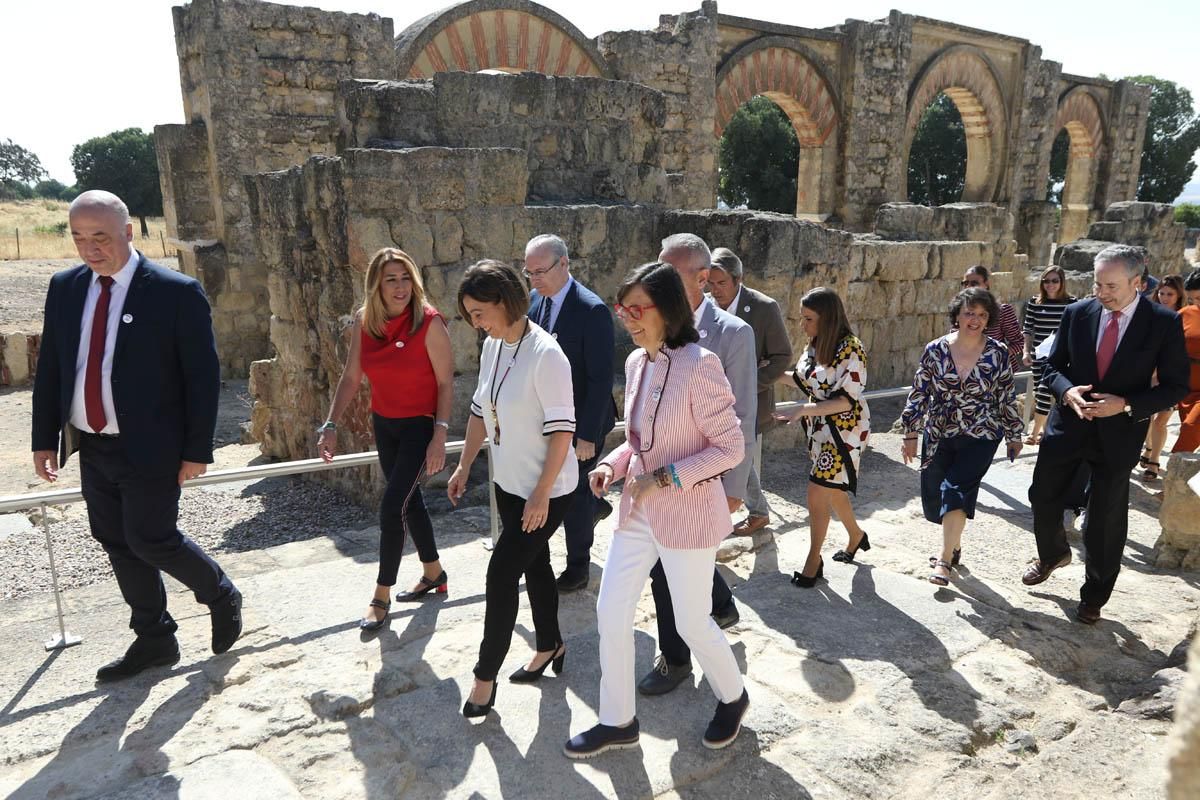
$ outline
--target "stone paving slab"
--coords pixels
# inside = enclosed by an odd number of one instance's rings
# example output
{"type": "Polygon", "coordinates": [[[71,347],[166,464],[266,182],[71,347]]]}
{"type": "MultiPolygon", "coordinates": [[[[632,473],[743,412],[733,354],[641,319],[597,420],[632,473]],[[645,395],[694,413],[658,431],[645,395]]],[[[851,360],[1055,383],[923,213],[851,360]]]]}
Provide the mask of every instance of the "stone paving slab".
{"type": "MultiPolygon", "coordinates": [[[[450,595],[393,607],[389,625],[378,636],[362,638],[355,625],[375,576],[369,528],[224,558],[246,596],[246,635],[228,655],[209,655],[207,612],[175,585],[170,604],[180,623],[181,663],[116,685],[93,685],[94,668],[119,655],[128,642],[127,614],[111,581],[67,594],[70,628],[85,644],[47,655],[39,644],[53,630],[51,598],[32,598],[0,606],[0,637],[7,655],[0,668],[0,797],[290,797],[319,798],[447,797],[928,798],[932,793],[1000,797],[1161,797],[1169,717],[1126,701],[1177,679],[1180,648],[1194,632],[1200,600],[1193,575],[1152,571],[1145,560],[1153,539],[1152,498],[1135,495],[1127,564],[1103,621],[1093,629],[1069,621],[1083,569],[1078,560],[1031,593],[1016,579],[1033,546],[1021,504],[1033,458],[995,465],[964,547],[964,563],[951,587],[938,590],[924,580],[939,533],[919,517],[914,472],[885,457],[886,440],[865,460],[876,481],[890,488],[857,504],[875,546],[850,567],[829,560],[845,535],[835,523],[826,546],[826,580],[810,591],[787,582],[808,547],[802,481],[784,464],[767,467],[767,486],[789,487],[771,498],[779,519],[774,534],[735,542],[721,568],[731,580],[743,618],[728,632],[753,700],[741,738],[726,751],[710,752],[698,741],[716,702],[700,673],[667,697],[639,698],[642,746],[581,764],[561,756],[564,739],[595,722],[599,678],[594,604],[612,520],[599,531],[589,590],[561,597],[560,620],[568,648],[565,673],[525,686],[502,680],[527,658],[534,638],[524,601],[492,715],[475,723],[460,716],[482,627],[484,573],[489,555],[475,532],[451,514],[438,521],[438,530],[454,528],[442,549],[450,595]],[[1027,733],[1037,750],[1009,750],[1005,737],[1027,733]]],[[[647,587],[635,622],[638,672],[648,669],[655,653],[653,610],[647,587]]],[[[401,579],[411,579],[415,562],[406,556],[401,579]]],[[[563,560],[561,536],[553,545],[555,564],[563,560]]]]}

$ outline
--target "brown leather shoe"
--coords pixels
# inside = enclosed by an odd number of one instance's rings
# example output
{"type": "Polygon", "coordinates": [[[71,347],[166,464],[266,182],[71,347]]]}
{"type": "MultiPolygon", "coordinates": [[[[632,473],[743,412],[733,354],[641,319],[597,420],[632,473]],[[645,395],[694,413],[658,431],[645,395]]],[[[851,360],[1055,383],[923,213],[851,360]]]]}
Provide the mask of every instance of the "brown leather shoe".
{"type": "Polygon", "coordinates": [[[737,536],[751,536],[757,531],[765,527],[769,524],[769,516],[763,515],[750,515],[733,527],[732,535],[737,536]]]}
{"type": "Polygon", "coordinates": [[[1055,569],[1069,565],[1073,559],[1069,549],[1066,554],[1058,561],[1052,564],[1044,564],[1039,560],[1035,559],[1030,563],[1022,577],[1022,582],[1026,585],[1031,586],[1039,584],[1048,579],[1055,569]]]}
{"type": "Polygon", "coordinates": [[[1075,612],[1076,619],[1082,623],[1090,625],[1094,624],[1101,619],[1101,611],[1100,607],[1093,606],[1083,602],[1081,602],[1078,606],[1075,612]]]}

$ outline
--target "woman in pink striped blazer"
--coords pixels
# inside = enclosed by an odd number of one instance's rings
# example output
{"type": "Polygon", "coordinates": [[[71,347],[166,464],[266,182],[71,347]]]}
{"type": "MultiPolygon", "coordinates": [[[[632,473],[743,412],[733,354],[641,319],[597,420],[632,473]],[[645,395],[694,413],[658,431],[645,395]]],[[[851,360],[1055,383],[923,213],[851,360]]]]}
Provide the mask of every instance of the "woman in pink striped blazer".
{"type": "Polygon", "coordinates": [[[701,348],[680,277],[671,266],[658,261],[638,268],[619,289],[616,312],[639,348],[627,358],[625,406],[628,439],[606,457],[589,476],[593,492],[602,497],[613,481],[624,479],[618,522],[606,562],[597,603],[601,669],[599,724],[565,743],[567,757],[587,758],[611,749],[637,746],[639,731],[635,706],[633,622],[636,606],[652,566],[661,559],[670,588],[674,613],[680,634],[695,655],[720,702],[702,741],[708,748],[723,748],[735,740],[749,702],[740,672],[724,634],[710,616],[711,582],[717,546],[731,529],[730,513],[719,476],[738,465],[744,455],[744,440],[734,408],[734,398],[717,355],[701,348]]]}

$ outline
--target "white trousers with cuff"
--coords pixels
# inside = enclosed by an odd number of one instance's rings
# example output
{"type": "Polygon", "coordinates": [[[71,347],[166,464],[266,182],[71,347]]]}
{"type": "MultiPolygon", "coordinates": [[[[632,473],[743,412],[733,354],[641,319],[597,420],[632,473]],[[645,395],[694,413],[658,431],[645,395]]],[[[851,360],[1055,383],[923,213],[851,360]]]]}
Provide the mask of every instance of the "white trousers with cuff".
{"type": "Polygon", "coordinates": [[[734,702],[742,696],[744,685],[736,660],[723,632],[710,615],[712,584],[716,547],[701,549],[669,549],[660,545],[654,537],[644,512],[635,505],[625,523],[613,535],[603,573],[597,604],[601,677],[599,708],[599,723],[611,726],[625,726],[635,717],[635,656],[633,623],[636,607],[655,562],[661,560],[670,589],[675,620],[679,633],[694,655],[718,700],[724,703],[734,702]]]}

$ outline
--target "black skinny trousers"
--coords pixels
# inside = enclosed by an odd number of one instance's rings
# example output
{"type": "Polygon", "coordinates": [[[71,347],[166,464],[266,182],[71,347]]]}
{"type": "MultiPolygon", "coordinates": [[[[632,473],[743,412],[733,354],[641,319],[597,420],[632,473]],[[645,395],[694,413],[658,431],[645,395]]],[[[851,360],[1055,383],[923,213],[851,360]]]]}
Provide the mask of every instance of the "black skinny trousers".
{"type": "Polygon", "coordinates": [[[433,435],[434,421],[429,417],[387,418],[373,413],[373,425],[379,459],[387,484],[380,506],[380,551],[377,584],[392,587],[395,583],[406,539],[411,537],[421,562],[427,563],[439,560],[431,519],[423,500],[419,483],[425,471],[425,453],[433,435]]]}
{"type": "Polygon", "coordinates": [[[502,530],[492,552],[487,571],[484,634],[474,672],[476,678],[485,681],[495,680],[509,649],[519,607],[518,586],[523,573],[535,630],[536,649],[540,651],[555,650],[562,642],[558,621],[558,590],[550,559],[548,542],[561,523],[573,499],[573,492],[550,498],[546,524],[528,534],[521,530],[521,519],[524,512],[525,498],[506,492],[497,483],[495,487],[496,501],[502,530]]]}

